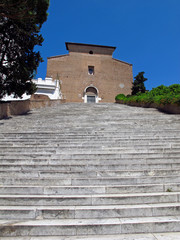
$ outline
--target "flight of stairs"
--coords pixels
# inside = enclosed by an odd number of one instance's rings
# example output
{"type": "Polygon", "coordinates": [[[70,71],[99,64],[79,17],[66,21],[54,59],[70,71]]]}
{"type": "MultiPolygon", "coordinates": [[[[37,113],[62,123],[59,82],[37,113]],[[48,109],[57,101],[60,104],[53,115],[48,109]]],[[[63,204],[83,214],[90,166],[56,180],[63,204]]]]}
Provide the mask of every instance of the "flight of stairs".
{"type": "Polygon", "coordinates": [[[0,239],[20,239],[25,240],[46,239],[77,240],[88,239],[112,239],[140,239],[145,240],[166,239],[164,235],[155,234],[170,232],[167,239],[180,239],[180,189],[180,115],[170,115],[159,112],[154,109],[147,109],[132,107],[116,104],[85,104],[69,103],[54,107],[34,110],[29,114],[15,117],[0,121],[0,239]],[[147,235],[136,235],[142,233],[147,235]]]}

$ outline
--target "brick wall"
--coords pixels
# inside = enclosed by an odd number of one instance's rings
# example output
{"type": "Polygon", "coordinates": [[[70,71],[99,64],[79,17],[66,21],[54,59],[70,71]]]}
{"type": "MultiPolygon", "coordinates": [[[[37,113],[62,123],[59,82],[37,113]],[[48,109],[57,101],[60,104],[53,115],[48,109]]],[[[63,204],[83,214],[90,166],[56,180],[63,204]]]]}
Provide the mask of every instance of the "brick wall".
{"type": "Polygon", "coordinates": [[[63,96],[66,100],[66,102],[83,102],[84,100],[82,99],[84,92],[85,88],[89,86],[93,86],[97,88],[99,92],[99,97],[102,99],[101,102],[115,102],[115,95],[122,93],[127,95],[131,93],[131,89],[133,80],[132,71],[132,65],[112,58],[112,54],[100,54],[101,48],[97,54],[92,54],[81,52],[82,49],[78,45],[77,52],[74,50],[67,55],[48,58],[47,72],[47,76],[56,79],[58,74],[61,84],[61,91],[63,96]],[[88,66],[94,66],[94,75],[88,75],[88,66]]]}

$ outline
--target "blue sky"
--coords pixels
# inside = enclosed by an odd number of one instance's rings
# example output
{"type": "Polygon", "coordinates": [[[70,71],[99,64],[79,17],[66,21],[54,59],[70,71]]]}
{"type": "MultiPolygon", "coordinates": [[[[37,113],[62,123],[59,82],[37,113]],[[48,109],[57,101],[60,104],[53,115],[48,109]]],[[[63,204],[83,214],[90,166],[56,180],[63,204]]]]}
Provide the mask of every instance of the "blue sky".
{"type": "Polygon", "coordinates": [[[145,77],[149,79],[145,83],[147,89],[149,90],[162,84],[167,86],[176,83],[180,83],[180,0],[50,0],[50,4],[48,20],[43,26],[41,32],[44,38],[43,46],[36,48],[40,51],[44,61],[39,66],[36,77],[40,77],[45,78],[46,74],[47,61],[47,57],[64,54],[67,53],[65,42],[70,42],[96,44],[103,45],[116,46],[117,48],[114,53],[113,57],[133,64],[133,76],[137,76],[138,72],[145,71],[145,77]]]}

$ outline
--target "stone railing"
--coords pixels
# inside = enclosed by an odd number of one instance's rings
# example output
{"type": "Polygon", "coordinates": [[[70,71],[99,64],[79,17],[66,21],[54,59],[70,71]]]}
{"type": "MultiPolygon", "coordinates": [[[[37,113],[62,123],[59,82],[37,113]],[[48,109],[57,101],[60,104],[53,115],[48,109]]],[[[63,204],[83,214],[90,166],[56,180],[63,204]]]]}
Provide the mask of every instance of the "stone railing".
{"type": "Polygon", "coordinates": [[[50,99],[46,96],[40,95],[36,95],[36,94],[32,96],[31,99],[26,100],[12,101],[6,101],[8,102],[1,101],[0,104],[0,119],[12,117],[10,116],[14,115],[19,115],[26,114],[33,109],[38,108],[53,106],[65,102],[62,100],[52,100],[50,99]]]}

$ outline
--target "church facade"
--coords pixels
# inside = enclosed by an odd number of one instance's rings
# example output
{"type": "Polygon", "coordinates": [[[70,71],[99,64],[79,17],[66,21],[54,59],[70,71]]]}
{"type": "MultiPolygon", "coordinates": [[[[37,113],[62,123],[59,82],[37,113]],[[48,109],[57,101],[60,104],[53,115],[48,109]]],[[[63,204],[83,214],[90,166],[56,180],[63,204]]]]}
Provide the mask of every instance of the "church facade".
{"type": "Polygon", "coordinates": [[[69,54],[57,56],[49,57],[47,65],[47,77],[60,80],[60,86],[62,99],[63,99],[67,102],[83,102],[87,103],[94,102],[96,103],[101,102],[115,102],[115,95],[122,93],[126,95],[131,93],[131,89],[133,80],[132,69],[132,64],[127,63],[113,58],[112,56],[114,51],[116,47],[96,45],[66,42],[66,48],[69,52],[69,54]]]}

